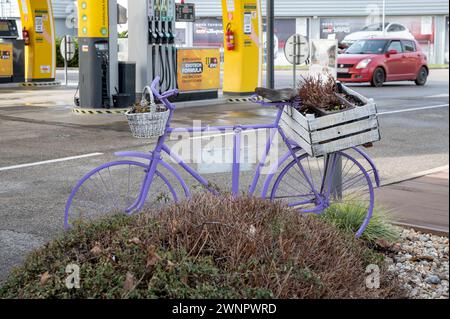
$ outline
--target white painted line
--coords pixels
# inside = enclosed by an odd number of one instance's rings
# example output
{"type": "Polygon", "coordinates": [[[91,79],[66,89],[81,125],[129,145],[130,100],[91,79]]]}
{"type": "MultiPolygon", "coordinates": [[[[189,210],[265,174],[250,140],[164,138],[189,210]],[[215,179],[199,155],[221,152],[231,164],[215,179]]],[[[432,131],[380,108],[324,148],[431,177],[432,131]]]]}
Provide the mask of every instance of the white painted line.
{"type": "Polygon", "coordinates": [[[378,115],[386,115],[402,113],[409,112],[418,111],[423,110],[440,108],[449,107],[449,104],[441,104],[443,105],[428,106],[424,107],[412,108],[400,110],[391,111],[383,112],[378,113],[378,115]]]}
{"type": "Polygon", "coordinates": [[[436,98],[449,97],[449,94],[439,94],[437,95],[427,96],[427,98],[436,98]]]}
{"type": "Polygon", "coordinates": [[[88,154],[77,156],[69,157],[57,159],[38,162],[26,164],[24,164],[12,166],[0,168],[0,171],[5,171],[31,167],[36,166],[51,164],[61,162],[79,159],[103,155],[103,153],[90,153],[92,154],[88,154]]]}
{"type": "MultiPolygon", "coordinates": [[[[223,133],[208,135],[199,135],[199,133],[195,133],[199,136],[195,136],[189,138],[192,140],[196,140],[200,139],[213,138],[225,136],[230,136],[236,134],[233,132],[229,132],[227,133],[223,133]]],[[[265,130],[267,129],[258,129],[254,130],[251,129],[242,131],[242,135],[249,134],[252,132],[255,132],[265,130]]],[[[212,130],[210,131],[218,131],[216,130],[210,129],[212,130]]],[[[203,132],[203,133],[207,133],[208,131],[203,132]]],[[[172,134],[176,134],[175,132],[172,134]]]]}

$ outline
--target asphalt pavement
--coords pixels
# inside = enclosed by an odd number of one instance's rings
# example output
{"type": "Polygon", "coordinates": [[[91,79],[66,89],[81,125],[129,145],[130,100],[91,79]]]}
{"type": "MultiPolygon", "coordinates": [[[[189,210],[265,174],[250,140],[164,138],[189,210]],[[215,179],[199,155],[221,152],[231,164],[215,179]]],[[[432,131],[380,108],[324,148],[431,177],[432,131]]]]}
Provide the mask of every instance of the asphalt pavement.
{"type": "MultiPolygon", "coordinates": [[[[66,200],[73,186],[84,174],[98,165],[113,159],[114,151],[131,150],[147,151],[153,148],[153,141],[137,140],[131,137],[123,115],[76,115],[71,112],[77,74],[74,70],[71,74],[71,87],[38,89],[0,90],[0,281],[5,278],[12,266],[19,264],[28,251],[55,237],[63,231],[63,213],[66,200]]],[[[449,156],[449,93],[448,70],[432,70],[428,85],[420,88],[409,82],[390,83],[382,88],[373,88],[367,85],[349,85],[354,89],[367,97],[374,98],[378,106],[382,136],[382,140],[368,151],[376,163],[384,181],[406,178],[412,174],[435,168],[448,166],[449,156]]],[[[176,112],[172,126],[192,126],[193,120],[201,120],[203,125],[216,125],[270,123],[276,111],[249,103],[227,104],[180,109],[176,112]]],[[[278,71],[275,78],[279,88],[292,85],[292,74],[288,71],[278,71]]],[[[212,172],[206,175],[221,185],[230,185],[229,172],[212,172]]],[[[248,184],[252,174],[250,166],[243,174],[242,188],[248,184]]]]}

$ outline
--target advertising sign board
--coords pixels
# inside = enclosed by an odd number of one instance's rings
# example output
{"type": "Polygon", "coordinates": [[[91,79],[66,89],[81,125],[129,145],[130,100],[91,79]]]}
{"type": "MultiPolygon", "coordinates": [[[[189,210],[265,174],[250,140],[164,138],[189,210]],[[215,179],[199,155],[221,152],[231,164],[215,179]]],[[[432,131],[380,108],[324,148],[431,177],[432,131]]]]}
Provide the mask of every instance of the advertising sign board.
{"type": "Polygon", "coordinates": [[[178,80],[178,87],[181,92],[210,90],[216,90],[220,88],[220,50],[217,48],[179,48],[177,52],[178,80]]]}
{"type": "Polygon", "coordinates": [[[312,40],[311,49],[311,58],[310,73],[311,75],[324,78],[331,77],[337,78],[337,58],[338,40],[333,40],[322,39],[318,40],[312,40]]]}

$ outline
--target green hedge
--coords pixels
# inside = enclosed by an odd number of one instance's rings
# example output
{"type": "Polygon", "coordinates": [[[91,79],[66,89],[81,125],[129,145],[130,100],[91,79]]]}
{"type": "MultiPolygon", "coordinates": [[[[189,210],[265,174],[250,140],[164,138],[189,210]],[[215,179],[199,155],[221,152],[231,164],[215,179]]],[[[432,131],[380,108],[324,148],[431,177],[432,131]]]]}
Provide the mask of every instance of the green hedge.
{"type": "MultiPolygon", "coordinates": [[[[64,60],[62,55],[61,54],[60,49],[61,41],[62,37],[57,37],[56,40],[56,53],[57,63],[57,67],[64,67],[64,60]]],[[[78,67],[79,65],[79,60],[78,43],[78,39],[74,37],[75,42],[76,50],[74,58],[70,61],[68,63],[68,67],[78,67]]]]}

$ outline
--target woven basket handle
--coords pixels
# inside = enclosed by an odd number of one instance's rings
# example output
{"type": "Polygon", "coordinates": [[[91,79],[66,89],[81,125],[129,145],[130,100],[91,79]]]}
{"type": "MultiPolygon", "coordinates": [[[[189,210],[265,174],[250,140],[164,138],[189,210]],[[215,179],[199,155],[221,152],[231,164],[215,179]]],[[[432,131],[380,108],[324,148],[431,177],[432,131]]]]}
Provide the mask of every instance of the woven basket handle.
{"type": "Polygon", "coordinates": [[[142,96],[141,105],[148,105],[146,104],[150,103],[150,111],[151,113],[155,113],[156,111],[156,107],[157,107],[154,99],[154,95],[150,87],[148,86],[147,86],[143,89],[142,96]],[[150,98],[150,101],[147,100],[147,96],[151,97],[150,98]]]}

